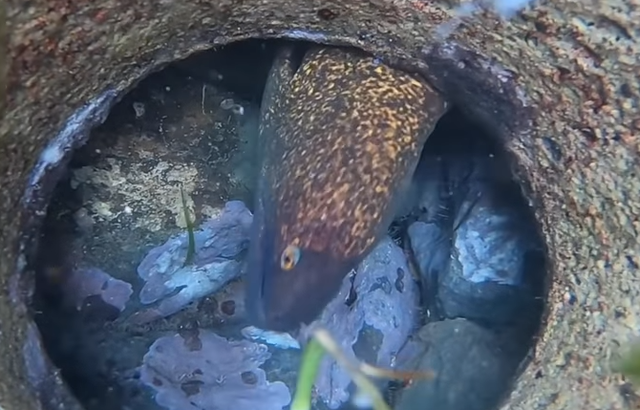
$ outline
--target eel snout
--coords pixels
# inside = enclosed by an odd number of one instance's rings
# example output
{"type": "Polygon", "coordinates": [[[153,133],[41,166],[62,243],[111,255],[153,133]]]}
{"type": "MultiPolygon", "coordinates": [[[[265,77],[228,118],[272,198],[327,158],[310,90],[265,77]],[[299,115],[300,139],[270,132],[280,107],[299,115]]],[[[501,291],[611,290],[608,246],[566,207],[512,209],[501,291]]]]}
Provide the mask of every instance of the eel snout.
{"type": "Polygon", "coordinates": [[[283,332],[296,329],[302,324],[308,324],[315,320],[325,307],[338,292],[346,272],[356,267],[356,263],[343,262],[325,254],[306,251],[304,259],[295,267],[295,271],[281,272],[273,275],[273,270],[282,271],[279,260],[262,267],[250,266],[254,269],[265,269],[269,271],[262,274],[263,280],[261,292],[255,292],[257,296],[248,307],[253,325],[260,328],[283,332]]]}

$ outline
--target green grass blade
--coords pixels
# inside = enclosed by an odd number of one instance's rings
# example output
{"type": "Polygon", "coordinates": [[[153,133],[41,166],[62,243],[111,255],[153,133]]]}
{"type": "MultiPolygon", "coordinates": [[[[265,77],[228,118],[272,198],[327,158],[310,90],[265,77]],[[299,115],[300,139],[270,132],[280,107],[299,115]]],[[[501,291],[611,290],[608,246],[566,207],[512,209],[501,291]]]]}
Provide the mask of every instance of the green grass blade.
{"type": "Polygon", "coordinates": [[[325,352],[321,344],[313,337],[305,347],[301,365],[298,376],[295,396],[291,406],[291,410],[310,410],[311,406],[313,386],[318,372],[321,360],[325,352]]]}
{"type": "Polygon", "coordinates": [[[186,224],[187,228],[188,238],[188,246],[187,253],[183,267],[189,265],[194,262],[193,261],[195,254],[195,239],[193,223],[190,217],[185,194],[182,185],[180,188],[182,205],[186,224]]]}
{"type": "Polygon", "coordinates": [[[335,359],[337,364],[343,368],[349,375],[359,391],[359,395],[367,398],[366,400],[372,404],[374,410],[391,410],[391,409],[376,386],[360,369],[359,363],[356,363],[346,356],[338,344],[329,333],[328,331],[322,328],[316,328],[313,332],[314,339],[321,345],[323,349],[335,359]]]}

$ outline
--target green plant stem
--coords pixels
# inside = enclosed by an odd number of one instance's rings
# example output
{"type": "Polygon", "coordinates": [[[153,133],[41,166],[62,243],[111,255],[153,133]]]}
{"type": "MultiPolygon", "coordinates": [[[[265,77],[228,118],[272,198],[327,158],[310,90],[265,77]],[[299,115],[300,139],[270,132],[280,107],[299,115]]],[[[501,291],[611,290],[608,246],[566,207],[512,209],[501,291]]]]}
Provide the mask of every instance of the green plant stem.
{"type": "Polygon", "coordinates": [[[182,185],[180,188],[182,205],[186,224],[187,228],[188,240],[188,246],[187,253],[183,267],[190,265],[193,261],[195,254],[195,239],[193,223],[190,217],[185,194],[182,185]]]}
{"type": "Polygon", "coordinates": [[[359,368],[358,364],[346,357],[342,352],[340,347],[325,329],[319,328],[313,332],[314,338],[336,361],[349,375],[356,386],[362,393],[366,394],[371,398],[374,410],[391,410],[375,385],[359,368]]]}
{"type": "Polygon", "coordinates": [[[324,355],[325,351],[319,342],[313,337],[305,347],[301,365],[298,376],[295,396],[291,406],[291,410],[310,410],[311,406],[312,389],[315,381],[321,360],[324,355]]]}

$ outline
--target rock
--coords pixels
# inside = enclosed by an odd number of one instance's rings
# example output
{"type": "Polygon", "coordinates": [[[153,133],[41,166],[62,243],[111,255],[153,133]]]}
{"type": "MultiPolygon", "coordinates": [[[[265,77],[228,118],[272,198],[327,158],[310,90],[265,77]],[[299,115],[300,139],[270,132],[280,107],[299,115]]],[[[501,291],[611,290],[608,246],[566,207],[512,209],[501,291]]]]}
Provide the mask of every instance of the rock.
{"type": "Polygon", "coordinates": [[[201,229],[195,232],[195,252],[193,264],[185,265],[188,244],[187,233],[168,240],[165,244],[150,251],[138,267],[138,274],[146,282],[140,293],[140,300],[144,305],[160,301],[157,306],[137,312],[130,320],[134,323],[141,324],[175,313],[190,303],[200,298],[213,293],[241,274],[243,263],[241,259],[242,252],[247,248],[252,215],[241,201],[231,201],[226,204],[221,215],[204,223],[201,229]]]}
{"type": "Polygon", "coordinates": [[[158,404],[170,410],[216,410],[223,409],[246,410],[262,409],[267,410],[281,410],[291,402],[291,395],[285,384],[277,381],[273,383],[267,381],[265,372],[260,367],[270,356],[266,346],[247,341],[229,341],[210,331],[193,329],[186,334],[161,337],[152,344],[144,358],[140,371],[142,382],[156,391],[156,400],[158,404]]]}
{"type": "Polygon", "coordinates": [[[448,267],[449,263],[451,248],[451,240],[447,233],[449,230],[441,224],[437,222],[428,222],[417,221],[410,225],[408,229],[408,236],[410,240],[411,248],[417,264],[421,279],[423,300],[426,308],[430,317],[437,317],[441,315],[436,294],[438,290],[438,280],[448,267]]]}
{"type": "Polygon", "coordinates": [[[529,211],[520,196],[518,186],[503,175],[505,167],[496,157],[471,158],[467,156],[448,158],[446,165],[451,195],[448,221],[428,224],[421,222],[414,223],[409,230],[412,247],[422,275],[430,283],[437,283],[437,304],[441,309],[444,316],[450,318],[463,317],[496,325],[503,325],[535,317],[539,287],[545,275],[541,244],[537,242],[536,230],[529,211]]]}
{"type": "Polygon", "coordinates": [[[412,385],[403,391],[394,409],[398,410],[434,409],[443,410],[487,410],[496,408],[506,393],[518,364],[518,356],[512,348],[506,347],[501,338],[485,328],[464,319],[457,319],[431,323],[421,329],[417,342],[420,347],[412,346],[412,355],[405,357],[398,367],[405,369],[416,369],[435,372],[435,378],[431,380],[414,380],[412,385]]]}
{"type": "Polygon", "coordinates": [[[537,303],[535,298],[544,277],[545,269],[541,245],[538,241],[536,228],[528,208],[521,197],[519,187],[505,176],[500,174],[507,167],[501,167],[498,157],[475,158],[475,168],[467,181],[466,194],[458,207],[455,223],[459,225],[455,231],[449,267],[443,274],[439,284],[438,297],[446,316],[450,318],[461,317],[485,321],[497,325],[512,323],[531,318],[537,303]]]}
{"type": "MultiPolygon", "coordinates": [[[[406,341],[417,325],[419,315],[418,298],[418,289],[409,272],[406,259],[403,252],[389,237],[385,237],[364,260],[359,266],[354,277],[346,277],[339,294],[326,308],[319,319],[306,329],[311,329],[317,323],[326,328],[340,345],[348,357],[386,368],[391,367],[395,355],[406,341]]],[[[325,357],[321,363],[315,385],[317,397],[332,409],[336,409],[350,398],[351,379],[343,368],[337,365],[333,359],[325,357]]],[[[302,339],[309,337],[303,329],[302,339]]]]}
{"type": "Polygon", "coordinates": [[[225,323],[230,324],[243,323],[246,317],[245,300],[245,283],[240,279],[227,284],[220,291],[216,292],[214,296],[216,302],[213,310],[217,316],[224,319],[225,323]]]}
{"type": "Polygon", "coordinates": [[[423,153],[404,195],[397,199],[395,218],[402,218],[417,211],[421,213],[425,213],[429,219],[435,219],[441,205],[442,175],[442,157],[423,153]]]}
{"type": "Polygon", "coordinates": [[[100,269],[95,267],[75,269],[66,280],[63,285],[64,295],[69,304],[74,305],[79,311],[86,299],[92,296],[99,296],[106,303],[116,308],[120,311],[124,310],[125,306],[133,292],[131,285],[124,281],[113,278],[112,276],[100,269]]]}
{"type": "MultiPolygon", "coordinates": [[[[448,180],[448,170],[451,166],[452,155],[427,155],[423,154],[413,179],[412,184],[413,193],[420,215],[416,222],[411,223],[407,230],[407,237],[421,282],[422,299],[425,309],[426,319],[430,321],[444,318],[437,294],[438,290],[438,282],[449,267],[449,262],[452,246],[452,233],[454,226],[452,203],[452,193],[455,189],[448,180]]],[[[436,151],[442,150],[441,134],[436,130],[432,139],[428,140],[431,144],[436,143],[436,151]]],[[[446,118],[440,122],[447,122],[446,118]]]]}
{"type": "Polygon", "coordinates": [[[260,329],[254,326],[247,326],[241,330],[242,335],[249,340],[259,341],[263,341],[279,349],[300,349],[300,343],[288,333],[271,331],[260,329]]]}

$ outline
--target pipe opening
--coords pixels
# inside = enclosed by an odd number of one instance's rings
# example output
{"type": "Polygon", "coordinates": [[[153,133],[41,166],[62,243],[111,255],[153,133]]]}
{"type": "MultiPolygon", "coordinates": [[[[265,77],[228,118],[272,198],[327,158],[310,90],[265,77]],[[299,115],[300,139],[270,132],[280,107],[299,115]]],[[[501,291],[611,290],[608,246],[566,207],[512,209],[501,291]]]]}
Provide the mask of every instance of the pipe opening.
{"type": "MultiPolygon", "coordinates": [[[[295,386],[301,353],[294,338],[248,327],[244,310],[242,270],[248,242],[258,157],[256,146],[262,92],[278,41],[249,40],[202,53],[173,64],[143,80],[113,108],[104,124],[93,130],[87,143],[75,152],[49,203],[36,257],[36,291],[32,308],[48,354],[77,398],[90,410],[137,409],[288,409],[295,386]],[[194,252],[189,251],[188,223],[194,226],[194,252]]],[[[330,306],[334,320],[334,335],[355,357],[380,366],[434,371],[439,382],[415,381],[409,386],[383,382],[379,384],[394,409],[494,409],[505,396],[533,344],[541,319],[545,289],[545,252],[531,211],[507,163],[507,152],[480,125],[455,106],[442,118],[426,144],[408,192],[399,201],[398,211],[388,233],[354,275],[346,279],[340,294],[330,306]],[[403,331],[388,332],[390,324],[403,331]]],[[[321,367],[316,385],[314,409],[352,408],[353,387],[343,369],[329,366],[321,367]]]]}

